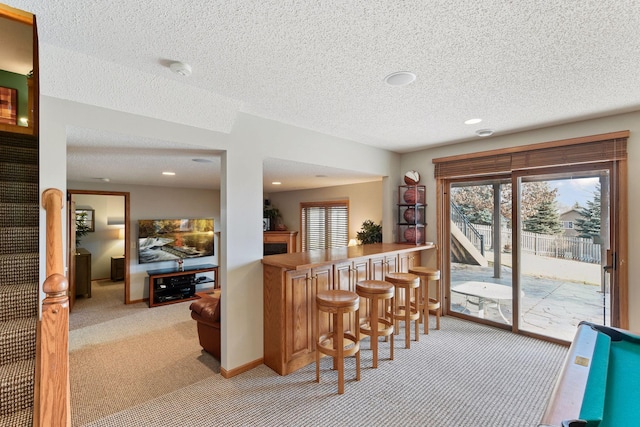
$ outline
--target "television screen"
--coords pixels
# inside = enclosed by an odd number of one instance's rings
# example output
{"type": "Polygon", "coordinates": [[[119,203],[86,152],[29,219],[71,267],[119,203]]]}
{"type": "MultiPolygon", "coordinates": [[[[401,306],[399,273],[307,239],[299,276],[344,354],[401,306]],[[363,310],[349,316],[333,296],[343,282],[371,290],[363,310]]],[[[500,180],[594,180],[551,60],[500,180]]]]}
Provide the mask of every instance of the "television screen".
{"type": "Polygon", "coordinates": [[[148,263],[210,256],[214,255],[214,223],[212,219],[178,219],[138,220],[138,236],[139,240],[138,251],[139,263],[148,263]]]}

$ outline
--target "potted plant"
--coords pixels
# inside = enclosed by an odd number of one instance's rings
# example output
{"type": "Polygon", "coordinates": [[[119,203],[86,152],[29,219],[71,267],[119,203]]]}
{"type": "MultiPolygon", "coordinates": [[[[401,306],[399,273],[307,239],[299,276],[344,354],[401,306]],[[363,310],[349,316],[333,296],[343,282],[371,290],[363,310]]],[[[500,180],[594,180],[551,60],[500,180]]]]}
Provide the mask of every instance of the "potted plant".
{"type": "Polygon", "coordinates": [[[278,209],[271,205],[264,205],[263,210],[263,218],[268,219],[268,230],[273,230],[276,228],[277,222],[280,217],[280,214],[278,209]]]}
{"type": "Polygon", "coordinates": [[[90,228],[87,222],[87,211],[76,212],[75,218],[76,228],[75,238],[76,242],[76,248],[80,246],[80,242],[82,238],[89,232],[90,228]]]}
{"type": "Polygon", "coordinates": [[[363,244],[378,243],[382,243],[382,226],[371,221],[372,220],[367,220],[362,223],[361,231],[357,232],[357,239],[363,244]]]}

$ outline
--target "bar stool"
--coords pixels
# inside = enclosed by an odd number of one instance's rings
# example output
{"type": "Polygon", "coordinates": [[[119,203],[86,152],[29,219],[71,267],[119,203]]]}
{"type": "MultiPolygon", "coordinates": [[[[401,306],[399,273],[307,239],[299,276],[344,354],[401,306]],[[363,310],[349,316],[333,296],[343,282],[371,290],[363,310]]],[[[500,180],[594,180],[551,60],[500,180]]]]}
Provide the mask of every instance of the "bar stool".
{"type": "Polygon", "coordinates": [[[415,267],[409,268],[409,272],[420,277],[422,291],[420,305],[421,319],[424,323],[424,333],[429,334],[429,313],[432,312],[436,315],[436,329],[440,331],[441,303],[441,292],[439,283],[436,284],[436,297],[434,298],[429,297],[429,281],[440,281],[440,270],[426,267],[415,266],[415,267]]]}
{"type": "Polygon", "coordinates": [[[369,305],[368,316],[360,320],[360,333],[370,336],[371,344],[371,349],[373,353],[373,368],[377,368],[378,362],[378,337],[382,336],[386,337],[390,337],[390,360],[394,359],[394,333],[393,319],[391,313],[395,312],[394,301],[394,285],[388,282],[377,280],[365,280],[356,284],[356,293],[362,298],[367,298],[369,305]]]}
{"type": "Polygon", "coordinates": [[[411,321],[415,321],[415,340],[419,342],[419,324],[420,314],[418,305],[419,305],[420,280],[418,276],[408,273],[387,273],[384,280],[394,285],[395,289],[395,311],[392,317],[397,321],[405,321],[405,348],[410,349],[410,339],[411,321]],[[400,298],[401,289],[404,297],[400,298]],[[414,303],[411,302],[413,299],[414,303]]]}
{"type": "Polygon", "coordinates": [[[315,334],[317,338],[316,347],[316,382],[320,382],[320,355],[324,354],[333,357],[334,368],[338,368],[338,394],[344,394],[344,358],[355,355],[356,359],[356,380],[360,381],[360,360],[359,331],[358,327],[353,333],[345,331],[344,316],[354,312],[357,320],[359,316],[359,296],[353,292],[342,290],[318,291],[316,298],[316,311],[315,334]],[[329,331],[325,334],[320,335],[320,312],[331,314],[333,329],[329,325],[329,331]]]}

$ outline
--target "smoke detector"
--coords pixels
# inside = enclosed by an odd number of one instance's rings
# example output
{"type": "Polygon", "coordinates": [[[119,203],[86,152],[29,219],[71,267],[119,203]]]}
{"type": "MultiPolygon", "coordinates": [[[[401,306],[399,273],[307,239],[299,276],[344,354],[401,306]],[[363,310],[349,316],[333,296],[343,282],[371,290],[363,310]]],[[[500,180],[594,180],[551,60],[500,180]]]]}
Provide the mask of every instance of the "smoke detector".
{"type": "Polygon", "coordinates": [[[172,62],[169,66],[169,67],[173,72],[177,74],[185,77],[190,76],[192,72],[192,68],[189,64],[177,61],[178,62],[172,62]]]}
{"type": "Polygon", "coordinates": [[[476,134],[481,137],[486,137],[491,136],[494,132],[494,130],[492,129],[481,129],[476,131],[476,134]]]}

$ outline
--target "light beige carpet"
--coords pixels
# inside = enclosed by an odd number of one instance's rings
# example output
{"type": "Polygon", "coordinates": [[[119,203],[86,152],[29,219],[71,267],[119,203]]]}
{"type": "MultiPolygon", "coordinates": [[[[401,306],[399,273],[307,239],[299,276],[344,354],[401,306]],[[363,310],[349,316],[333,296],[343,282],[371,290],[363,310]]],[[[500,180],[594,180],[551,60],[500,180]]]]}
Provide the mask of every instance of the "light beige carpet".
{"type": "Polygon", "coordinates": [[[371,354],[367,340],[362,345],[362,380],[354,381],[354,360],[347,360],[345,395],[337,395],[337,379],[328,359],[322,361],[322,382],[315,384],[315,369],[313,364],[282,378],[264,365],[230,379],[220,377],[217,361],[199,350],[194,321],[189,320],[188,302],[145,310],[147,319],[136,318],[138,333],[127,327],[127,337],[104,344],[89,344],[71,353],[72,403],[73,425],[104,426],[372,426],[501,426],[518,427],[535,426],[541,415],[567,350],[560,346],[450,317],[442,318],[442,330],[423,335],[406,350],[401,339],[396,341],[395,361],[388,361],[388,344],[381,342],[379,369],[371,369],[371,354]],[[166,323],[163,328],[144,332],[148,325],[163,317],[166,323]]]}
{"type": "Polygon", "coordinates": [[[150,309],[145,303],[111,310],[108,303],[100,310],[99,298],[112,299],[120,292],[115,285],[109,291],[103,294],[93,292],[92,307],[84,314],[82,305],[71,313],[70,321],[75,327],[70,333],[70,372],[72,411],[72,425],[79,426],[192,384],[219,373],[219,363],[210,355],[201,351],[198,341],[195,321],[190,318],[189,301],[150,309]],[[112,319],[109,313],[118,313],[112,319]]]}

